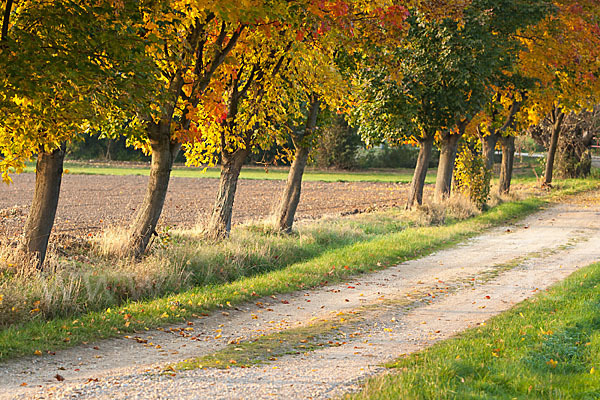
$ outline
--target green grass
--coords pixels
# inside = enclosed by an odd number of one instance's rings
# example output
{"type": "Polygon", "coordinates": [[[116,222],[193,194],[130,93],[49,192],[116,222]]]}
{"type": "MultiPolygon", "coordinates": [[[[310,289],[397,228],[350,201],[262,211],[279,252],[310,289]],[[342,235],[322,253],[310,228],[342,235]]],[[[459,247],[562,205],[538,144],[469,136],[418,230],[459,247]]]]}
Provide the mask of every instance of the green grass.
{"type": "MultiPolygon", "coordinates": [[[[344,182],[390,182],[409,183],[412,178],[412,170],[408,169],[373,171],[324,171],[307,169],[303,177],[303,181],[344,182]]],[[[132,175],[145,176],[149,175],[149,167],[137,166],[123,166],[97,163],[85,163],[72,161],[65,163],[64,168],[71,174],[102,175],[112,175],[117,176],[132,175]]],[[[287,180],[288,168],[277,167],[266,170],[260,167],[245,166],[242,170],[240,179],[263,180],[287,180]]],[[[179,166],[175,166],[170,176],[177,177],[218,179],[220,172],[218,168],[209,168],[205,171],[201,168],[195,168],[179,166]]],[[[431,169],[427,176],[426,183],[435,183],[435,170],[431,169]]],[[[36,166],[28,165],[24,172],[34,172],[36,166]]]]}
{"type": "MultiPolygon", "coordinates": [[[[157,327],[190,319],[218,308],[227,308],[257,297],[289,292],[339,281],[353,275],[372,271],[410,259],[416,258],[459,242],[484,230],[530,214],[546,204],[544,199],[532,198],[527,200],[503,204],[477,217],[459,222],[449,222],[446,226],[408,227],[406,221],[402,221],[393,213],[369,214],[356,218],[341,219],[320,223],[332,229],[318,237],[313,235],[304,241],[292,236],[280,236],[246,228],[247,236],[236,242],[226,241],[221,249],[225,251],[208,254],[217,247],[195,242],[193,247],[190,240],[176,237],[161,250],[167,253],[164,257],[154,255],[127,273],[142,278],[154,267],[158,274],[149,276],[150,290],[141,294],[136,302],[127,301],[127,284],[117,270],[113,279],[107,263],[89,271],[78,263],[63,272],[74,277],[80,288],[95,292],[100,286],[111,296],[100,302],[73,301],[74,309],[65,311],[57,307],[55,313],[44,316],[40,313],[30,320],[10,325],[0,331],[0,360],[73,346],[77,344],[157,327]],[[170,279],[175,283],[180,283],[180,276],[186,276],[193,286],[160,286],[161,281],[170,279]],[[93,278],[94,286],[86,288],[91,281],[76,278],[83,267],[86,278],[93,278]],[[219,269],[223,264],[237,268],[238,272],[219,269]],[[183,275],[170,274],[169,268],[182,271],[183,275]],[[206,275],[201,275],[207,267],[213,270],[206,275]]],[[[597,187],[596,181],[568,181],[563,184],[562,191],[579,192],[597,187]]],[[[44,294],[52,284],[64,292],[67,285],[51,280],[40,282],[45,285],[44,294]]],[[[29,316],[36,303],[17,304],[13,305],[29,316]]],[[[6,287],[0,281],[0,293],[6,287]]],[[[4,295],[5,304],[12,296],[4,295]]]]}
{"type": "Polygon", "coordinates": [[[438,344],[426,350],[409,356],[389,365],[392,373],[368,380],[362,393],[346,396],[353,399],[594,399],[600,399],[600,264],[594,264],[575,273],[566,280],[543,293],[492,319],[484,326],[469,330],[455,338],[438,344]]]}

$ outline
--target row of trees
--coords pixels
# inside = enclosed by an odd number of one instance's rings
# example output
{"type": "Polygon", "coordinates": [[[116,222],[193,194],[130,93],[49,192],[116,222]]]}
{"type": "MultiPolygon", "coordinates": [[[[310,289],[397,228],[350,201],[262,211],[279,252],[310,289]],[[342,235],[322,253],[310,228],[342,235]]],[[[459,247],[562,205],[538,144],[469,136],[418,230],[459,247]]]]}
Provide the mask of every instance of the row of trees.
{"type": "Polygon", "coordinates": [[[367,143],[418,143],[420,151],[408,205],[421,204],[425,176],[435,142],[441,150],[435,197],[442,200],[450,193],[453,167],[460,137],[479,134],[489,168],[497,140],[503,147],[501,191],[509,191],[516,132],[546,116],[553,118],[557,133],[551,139],[547,180],[550,184],[554,144],[566,114],[586,109],[597,102],[600,34],[598,27],[598,3],[593,1],[503,0],[499,1],[381,0],[240,0],[99,0],[92,3],[75,0],[3,0],[2,35],[0,41],[0,120],[0,169],[6,182],[10,181],[9,172],[21,172],[25,161],[37,156],[35,194],[20,249],[43,263],[59,195],[65,144],[91,133],[113,138],[124,136],[130,145],[140,148],[153,157],[145,199],[130,227],[127,249],[134,257],[143,255],[156,228],[166,196],[173,161],[181,150],[190,165],[221,164],[220,186],[206,233],[212,239],[224,238],[230,232],[232,209],[240,171],[251,152],[290,142],[292,165],[276,218],[279,230],[290,232],[300,196],[303,171],[319,131],[317,122],[322,111],[347,115],[367,143]]]}

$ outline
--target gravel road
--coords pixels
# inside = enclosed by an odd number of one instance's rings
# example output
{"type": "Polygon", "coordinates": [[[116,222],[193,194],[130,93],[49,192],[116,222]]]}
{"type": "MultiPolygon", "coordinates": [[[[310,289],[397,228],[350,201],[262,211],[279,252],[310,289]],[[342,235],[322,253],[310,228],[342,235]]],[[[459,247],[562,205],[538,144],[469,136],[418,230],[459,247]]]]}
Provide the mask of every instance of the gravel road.
{"type": "Polygon", "coordinates": [[[378,272],[354,278],[342,284],[265,299],[230,310],[227,316],[218,313],[192,323],[202,340],[193,340],[172,334],[169,330],[147,332],[139,335],[162,348],[147,346],[125,338],[109,340],[59,352],[55,355],[10,361],[0,366],[0,398],[37,399],[87,398],[102,399],[313,399],[330,398],[357,389],[364,378],[383,372],[381,363],[424,348],[482,322],[563,279],[577,269],[600,259],[600,208],[597,191],[573,203],[557,205],[515,224],[498,228],[452,248],[378,272]],[[350,332],[340,329],[336,334],[341,346],[322,348],[316,351],[282,357],[265,365],[248,368],[204,369],[178,373],[173,376],[157,374],[166,364],[210,353],[222,348],[233,338],[251,338],[271,332],[337,318],[338,313],[358,312],[364,317],[350,332]],[[502,272],[492,280],[484,278],[493,270],[502,272]],[[518,260],[515,266],[507,271],[501,268],[518,260]],[[66,379],[58,383],[54,376],[58,373],[66,379]],[[406,308],[406,302],[415,300],[412,308],[406,308]]]}

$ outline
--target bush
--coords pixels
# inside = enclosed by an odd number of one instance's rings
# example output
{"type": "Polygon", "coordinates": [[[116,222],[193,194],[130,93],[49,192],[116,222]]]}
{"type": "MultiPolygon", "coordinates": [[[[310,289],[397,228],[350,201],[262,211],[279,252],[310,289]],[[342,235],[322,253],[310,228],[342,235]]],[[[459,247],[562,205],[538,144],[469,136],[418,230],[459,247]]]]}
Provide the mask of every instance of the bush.
{"type": "Polygon", "coordinates": [[[456,160],[454,174],[456,182],[456,188],[461,192],[465,194],[482,210],[489,198],[490,190],[490,184],[492,172],[485,167],[485,162],[476,147],[468,144],[462,146],[456,160]]]}
{"type": "Polygon", "coordinates": [[[67,150],[68,158],[76,160],[99,160],[132,161],[149,161],[150,157],[144,155],[141,150],[137,150],[126,146],[126,141],[124,137],[120,137],[116,139],[101,138],[96,135],[88,135],[83,140],[73,142],[68,145],[67,150]]]}

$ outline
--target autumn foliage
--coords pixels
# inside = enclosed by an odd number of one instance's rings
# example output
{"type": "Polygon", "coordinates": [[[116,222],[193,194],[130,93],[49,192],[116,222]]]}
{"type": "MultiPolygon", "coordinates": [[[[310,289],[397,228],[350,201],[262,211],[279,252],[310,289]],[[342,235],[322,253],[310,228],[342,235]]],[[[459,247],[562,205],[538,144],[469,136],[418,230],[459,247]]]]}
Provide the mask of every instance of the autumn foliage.
{"type": "MultiPolygon", "coordinates": [[[[295,193],[289,207],[297,207],[303,168],[318,134],[318,114],[326,109],[331,115],[351,115],[367,144],[418,144],[423,152],[413,183],[415,200],[421,203],[423,182],[433,145],[442,149],[444,167],[440,169],[440,199],[449,194],[458,143],[463,134],[478,134],[483,142],[488,138],[488,155],[500,141],[507,157],[506,168],[512,168],[513,136],[544,118],[551,118],[558,133],[565,114],[589,109],[597,104],[600,87],[600,4],[596,1],[500,0],[445,1],[441,0],[293,0],[218,0],[100,1],[54,0],[45,2],[4,0],[0,49],[0,170],[4,182],[10,182],[10,173],[21,172],[26,162],[38,156],[38,162],[88,133],[110,137],[125,136],[129,144],[153,156],[146,197],[132,220],[126,245],[131,255],[142,256],[156,231],[175,158],[182,149],[189,165],[222,165],[221,182],[208,232],[215,239],[228,235],[238,175],[249,154],[277,146],[284,149],[278,159],[302,159],[288,181],[288,193],[295,193]]],[[[283,230],[291,230],[290,210],[280,209],[289,221],[283,230]]],[[[509,185],[511,169],[502,168],[509,185]]],[[[63,159],[59,160],[53,171],[61,171],[63,159]]],[[[53,192],[58,202],[59,186],[53,192]]],[[[38,170],[40,185],[44,178],[38,170]]]]}

